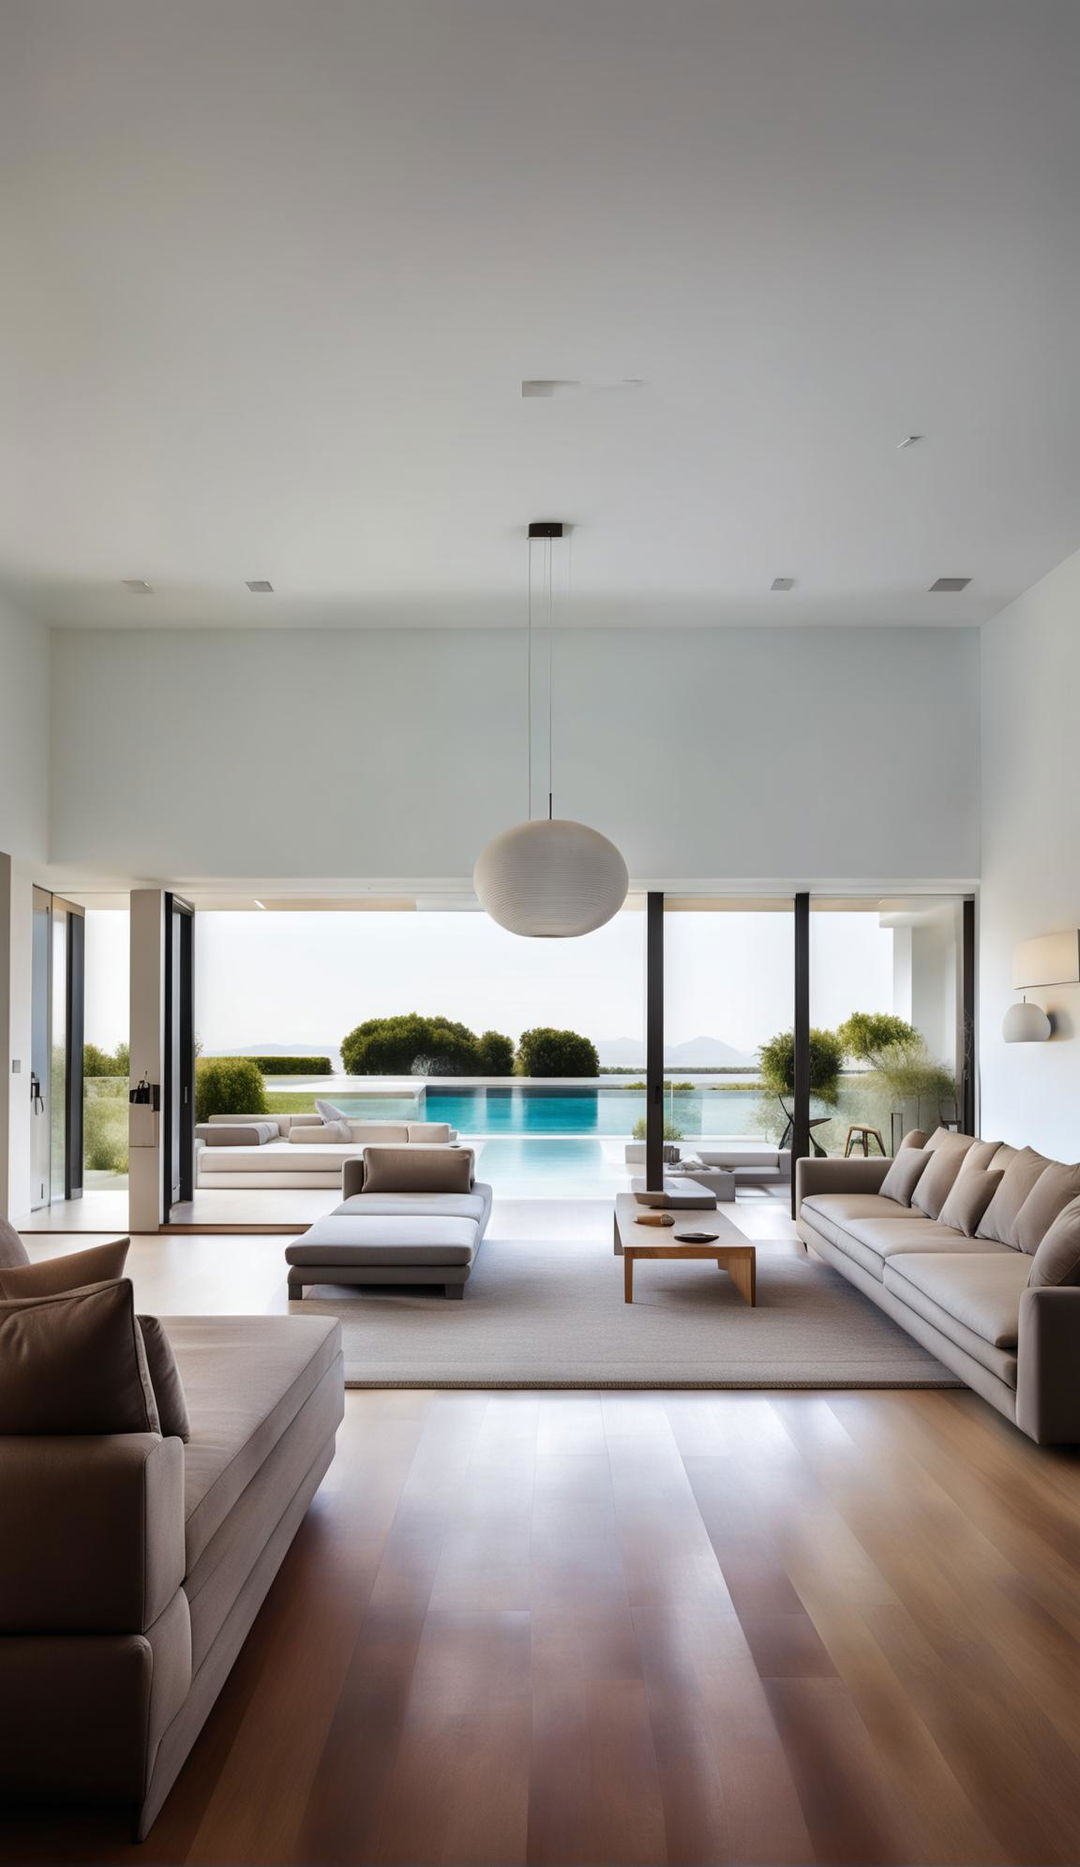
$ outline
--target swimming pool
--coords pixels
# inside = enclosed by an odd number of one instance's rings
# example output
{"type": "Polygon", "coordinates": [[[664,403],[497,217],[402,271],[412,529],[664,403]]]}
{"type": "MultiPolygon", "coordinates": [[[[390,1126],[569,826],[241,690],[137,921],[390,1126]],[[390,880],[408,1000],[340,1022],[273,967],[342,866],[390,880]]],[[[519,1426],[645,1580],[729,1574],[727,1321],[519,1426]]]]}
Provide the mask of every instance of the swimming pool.
{"type": "MultiPolygon", "coordinates": [[[[441,1087],[428,1084],[414,1095],[335,1094],[334,1101],[356,1119],[445,1121],[466,1137],[630,1137],[646,1111],[645,1092],[626,1088],[554,1086],[550,1089],[534,1083],[503,1087],[441,1087]]],[[[687,1139],[711,1135],[760,1137],[761,1094],[756,1088],[701,1086],[689,1090],[669,1091],[665,1097],[665,1118],[687,1139]]]]}

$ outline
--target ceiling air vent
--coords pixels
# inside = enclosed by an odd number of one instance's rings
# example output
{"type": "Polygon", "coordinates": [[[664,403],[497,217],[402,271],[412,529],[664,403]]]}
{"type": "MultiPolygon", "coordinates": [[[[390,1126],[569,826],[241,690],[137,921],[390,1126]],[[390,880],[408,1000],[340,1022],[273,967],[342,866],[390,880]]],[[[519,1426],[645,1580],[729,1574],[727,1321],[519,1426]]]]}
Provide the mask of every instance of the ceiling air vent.
{"type": "Polygon", "coordinates": [[[773,579],[770,587],[773,592],[790,592],[794,587],[796,580],[792,577],[779,576],[773,579]]]}
{"type": "Polygon", "coordinates": [[[152,594],[152,587],[149,582],[143,579],[122,579],[124,588],[131,594],[152,594]]]}
{"type": "Polygon", "coordinates": [[[930,587],[930,593],[958,593],[966,589],[972,580],[970,577],[943,576],[938,578],[930,587]]]}
{"type": "Polygon", "coordinates": [[[273,585],[269,580],[261,579],[247,580],[246,585],[249,592],[258,594],[263,593],[272,593],[273,589],[273,585]]]}

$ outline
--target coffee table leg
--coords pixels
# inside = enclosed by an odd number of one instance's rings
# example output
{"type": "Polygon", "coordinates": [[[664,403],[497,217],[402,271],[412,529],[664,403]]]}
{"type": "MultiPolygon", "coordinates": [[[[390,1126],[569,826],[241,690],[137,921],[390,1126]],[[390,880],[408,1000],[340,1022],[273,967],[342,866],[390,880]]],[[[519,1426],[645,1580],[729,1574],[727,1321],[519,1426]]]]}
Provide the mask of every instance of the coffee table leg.
{"type": "Polygon", "coordinates": [[[745,1257],[729,1257],[726,1261],[718,1260],[721,1268],[726,1268],[731,1279],[749,1307],[756,1307],[756,1258],[753,1254],[745,1257]]]}
{"type": "Polygon", "coordinates": [[[633,1270],[634,1260],[631,1252],[624,1248],[624,1299],[626,1303],[633,1303],[633,1270]]]}

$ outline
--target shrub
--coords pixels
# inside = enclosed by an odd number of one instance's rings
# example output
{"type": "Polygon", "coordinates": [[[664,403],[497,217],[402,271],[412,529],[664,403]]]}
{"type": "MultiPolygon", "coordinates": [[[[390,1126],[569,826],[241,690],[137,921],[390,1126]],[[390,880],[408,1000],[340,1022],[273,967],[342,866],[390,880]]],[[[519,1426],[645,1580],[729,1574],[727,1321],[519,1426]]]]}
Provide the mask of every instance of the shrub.
{"type": "MultiPolygon", "coordinates": [[[[826,1103],[835,1105],[839,1085],[838,1081],[844,1057],[844,1047],[837,1033],[813,1027],[809,1030],[810,1070],[810,1093],[826,1103]]],[[[777,1096],[794,1095],[794,1032],[781,1032],[758,1049],[761,1084],[765,1091],[777,1096]]]]}
{"type": "Polygon", "coordinates": [[[501,1033],[489,1030],[484,1032],[477,1041],[477,1074],[494,1076],[511,1076],[514,1071],[514,1045],[512,1039],[501,1033]]]}
{"type": "Polygon", "coordinates": [[[125,1043],[120,1043],[112,1054],[91,1043],[85,1043],[83,1050],[83,1078],[127,1077],[129,1073],[129,1046],[125,1043]]]}
{"type": "Polygon", "coordinates": [[[345,1071],[351,1074],[401,1074],[466,1075],[477,1073],[478,1039],[465,1025],[441,1018],[414,1013],[368,1020],[354,1028],[342,1041],[342,1055],[345,1071]]]}
{"type": "Polygon", "coordinates": [[[894,1014],[854,1012],[838,1028],[836,1034],[847,1055],[858,1061],[870,1062],[877,1068],[882,1052],[897,1047],[918,1049],[922,1042],[920,1034],[912,1024],[894,1014]]]}
{"type": "Polygon", "coordinates": [[[262,1073],[253,1059],[245,1057],[235,1058],[198,1058],[196,1065],[195,1084],[196,1120],[203,1123],[216,1114],[254,1114],[268,1112],[262,1073]]]}
{"type": "Polygon", "coordinates": [[[333,1075],[331,1059],[325,1056],[269,1056],[255,1056],[249,1059],[266,1075],[333,1075]]]}
{"type": "MultiPolygon", "coordinates": [[[[673,1122],[665,1120],[663,1127],[663,1141],[678,1141],[684,1138],[683,1131],[673,1122]]],[[[647,1126],[646,1117],[642,1116],[635,1122],[632,1132],[633,1138],[640,1141],[646,1139],[647,1126]]]]}
{"type": "Polygon", "coordinates": [[[121,1084],[114,1078],[107,1078],[87,1093],[84,1105],[83,1155],[85,1169],[97,1171],[123,1173],[128,1170],[128,1103],[121,1084]],[[114,1084],[120,1095],[113,1093],[114,1084]]]}
{"type": "Polygon", "coordinates": [[[518,1050],[518,1062],[521,1074],[533,1077],[596,1077],[599,1073],[599,1060],[595,1045],[588,1039],[575,1032],[544,1027],[538,1027],[521,1034],[518,1050]]]}

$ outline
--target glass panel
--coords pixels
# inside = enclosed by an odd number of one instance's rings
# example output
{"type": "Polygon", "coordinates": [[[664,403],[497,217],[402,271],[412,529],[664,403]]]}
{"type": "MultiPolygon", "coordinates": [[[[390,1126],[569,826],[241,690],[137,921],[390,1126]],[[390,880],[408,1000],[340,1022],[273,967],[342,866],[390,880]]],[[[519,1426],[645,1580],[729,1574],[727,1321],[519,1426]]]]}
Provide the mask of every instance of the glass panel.
{"type": "Polygon", "coordinates": [[[959,1076],[962,1054],[962,902],[952,896],[851,902],[814,900],[811,905],[812,1139],[815,1153],[894,1153],[905,1131],[959,1123],[959,1076]]]}
{"type": "Polygon", "coordinates": [[[748,1185],[757,1166],[789,1177],[788,1161],[779,1155],[790,1143],[794,942],[793,903],[789,900],[745,903],[683,900],[665,903],[665,1139],[682,1157],[707,1154],[745,1169],[748,1185]],[[774,1047],[781,1055],[780,1073],[762,1074],[762,1046],[774,1047]]]}
{"type": "Polygon", "coordinates": [[[128,911],[87,909],[85,916],[85,964],[86,970],[84,1072],[84,1190],[122,1190],[128,1183],[128,1132],[129,916],[128,911]]]}
{"type": "Polygon", "coordinates": [[[65,1199],[67,1039],[67,959],[68,917],[66,911],[54,903],[52,914],[51,955],[50,1082],[49,1105],[50,1122],[51,1200],[65,1199]]]}
{"type": "Polygon", "coordinates": [[[51,1066],[50,1026],[51,1022],[50,977],[51,910],[48,896],[35,889],[33,911],[31,1072],[29,1090],[31,1110],[32,1207],[36,1210],[49,1204],[50,1198],[50,1128],[49,1105],[51,1066]]]}

